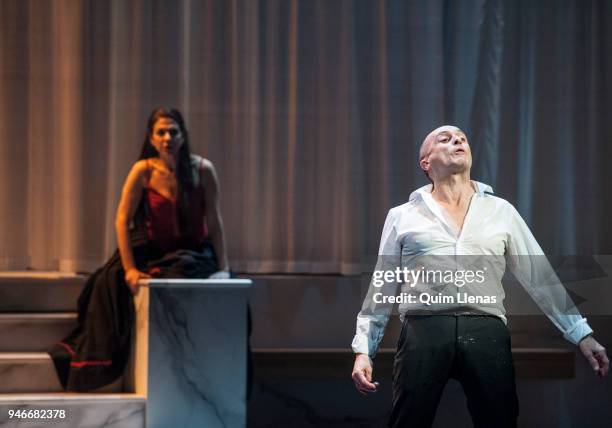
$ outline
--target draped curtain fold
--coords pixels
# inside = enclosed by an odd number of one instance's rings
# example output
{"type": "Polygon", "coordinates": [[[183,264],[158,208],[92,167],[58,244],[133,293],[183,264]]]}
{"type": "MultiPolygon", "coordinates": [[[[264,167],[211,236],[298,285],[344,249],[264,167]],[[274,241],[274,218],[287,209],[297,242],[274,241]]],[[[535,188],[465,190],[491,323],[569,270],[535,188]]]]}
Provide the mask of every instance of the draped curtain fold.
{"type": "Polygon", "coordinates": [[[438,0],[396,1],[257,0],[150,1],[4,0],[0,2],[0,269],[92,270],[116,248],[113,221],[123,180],[140,151],[147,114],[158,105],[178,106],[186,116],[192,150],[212,160],[218,170],[230,261],[236,271],[355,274],[371,266],[387,209],[406,201],[412,189],[427,183],[416,158],[423,137],[436,126],[452,122],[466,131],[474,152],[473,178],[488,183],[521,212],[547,252],[561,254],[604,254],[612,250],[608,225],[612,207],[607,185],[612,177],[612,146],[608,124],[612,94],[612,30],[604,24],[612,17],[611,2],[470,0],[458,2],[438,0]]]}

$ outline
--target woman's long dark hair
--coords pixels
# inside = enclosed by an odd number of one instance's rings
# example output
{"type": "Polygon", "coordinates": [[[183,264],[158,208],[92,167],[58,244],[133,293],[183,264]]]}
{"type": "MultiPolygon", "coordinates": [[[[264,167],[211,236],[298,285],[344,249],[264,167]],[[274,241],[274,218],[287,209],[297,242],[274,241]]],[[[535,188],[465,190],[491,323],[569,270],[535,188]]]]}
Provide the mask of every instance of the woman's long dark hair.
{"type": "Polygon", "coordinates": [[[175,121],[179,128],[183,139],[177,158],[176,173],[178,191],[176,208],[179,230],[181,237],[188,237],[193,231],[190,213],[190,197],[194,188],[194,184],[188,134],[183,117],[179,110],[172,108],[161,107],[153,110],[148,119],[146,131],[139,159],[146,159],[159,156],[157,151],[150,141],[155,123],[162,118],[166,118],[175,121]]]}

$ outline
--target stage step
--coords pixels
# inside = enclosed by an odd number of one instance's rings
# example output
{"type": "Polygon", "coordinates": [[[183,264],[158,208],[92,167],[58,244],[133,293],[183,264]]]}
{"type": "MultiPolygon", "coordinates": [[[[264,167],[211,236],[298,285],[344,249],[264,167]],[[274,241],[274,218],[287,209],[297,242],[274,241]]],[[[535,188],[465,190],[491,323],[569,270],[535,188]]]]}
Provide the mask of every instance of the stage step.
{"type": "MultiPolygon", "coordinates": [[[[116,428],[145,428],[145,408],[146,398],[133,394],[60,393],[53,393],[49,394],[0,394],[0,427],[30,428],[51,426],[58,428],[97,428],[101,427],[116,428]],[[54,417],[42,419],[26,418],[29,410],[46,410],[45,415],[54,417]],[[25,418],[8,417],[10,409],[15,412],[19,410],[26,414],[25,418]]],[[[32,411],[31,416],[36,415],[32,411]]]]}
{"type": "MultiPolygon", "coordinates": [[[[308,379],[348,379],[353,366],[355,357],[351,350],[343,348],[334,349],[330,348],[289,349],[273,348],[269,349],[255,348],[252,355],[254,368],[257,375],[263,378],[290,378],[294,377],[308,379]]],[[[517,377],[529,379],[572,379],[575,374],[575,350],[570,348],[521,348],[513,347],[512,351],[517,377]]],[[[388,348],[381,348],[374,359],[377,375],[382,378],[391,378],[396,350],[388,348]]]]}
{"type": "MultiPolygon", "coordinates": [[[[8,352],[0,353],[0,372],[1,376],[0,389],[0,393],[28,393],[51,392],[63,392],[57,376],[50,356],[46,353],[38,352],[23,353],[8,352]]],[[[123,382],[119,381],[104,388],[96,392],[117,392],[121,391],[123,382]]]]}
{"type": "Polygon", "coordinates": [[[45,352],[54,344],[69,334],[77,326],[77,314],[74,312],[66,312],[64,313],[0,313],[0,352],[45,352]]]}
{"type": "Polygon", "coordinates": [[[0,312],[70,312],[75,311],[78,297],[86,280],[86,275],[65,274],[57,272],[39,272],[23,271],[21,272],[0,272],[0,312]]]}

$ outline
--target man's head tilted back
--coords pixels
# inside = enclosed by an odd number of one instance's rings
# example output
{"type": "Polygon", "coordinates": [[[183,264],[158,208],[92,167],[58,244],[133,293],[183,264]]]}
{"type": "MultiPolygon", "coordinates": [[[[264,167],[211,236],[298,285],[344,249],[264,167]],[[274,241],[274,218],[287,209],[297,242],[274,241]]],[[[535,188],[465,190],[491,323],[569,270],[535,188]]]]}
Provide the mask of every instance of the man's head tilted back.
{"type": "Polygon", "coordinates": [[[468,143],[466,135],[460,128],[450,125],[445,125],[435,129],[427,135],[421,146],[419,154],[419,162],[421,167],[429,179],[433,182],[451,174],[466,173],[469,179],[469,174],[472,164],[471,150],[468,143]]]}

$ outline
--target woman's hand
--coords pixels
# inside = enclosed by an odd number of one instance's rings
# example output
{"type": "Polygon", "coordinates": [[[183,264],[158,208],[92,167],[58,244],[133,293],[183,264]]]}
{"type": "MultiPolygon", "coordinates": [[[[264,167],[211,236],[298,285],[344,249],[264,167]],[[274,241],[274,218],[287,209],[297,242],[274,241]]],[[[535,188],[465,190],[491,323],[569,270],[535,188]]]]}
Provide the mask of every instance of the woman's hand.
{"type": "Polygon", "coordinates": [[[142,272],[135,268],[131,268],[126,271],[125,276],[125,280],[133,295],[137,294],[139,290],[139,286],[138,281],[141,279],[146,279],[152,277],[146,273],[142,272]]]}
{"type": "Polygon", "coordinates": [[[225,268],[225,269],[217,271],[210,275],[208,279],[217,279],[219,280],[230,279],[230,273],[228,268],[225,268]]]}

